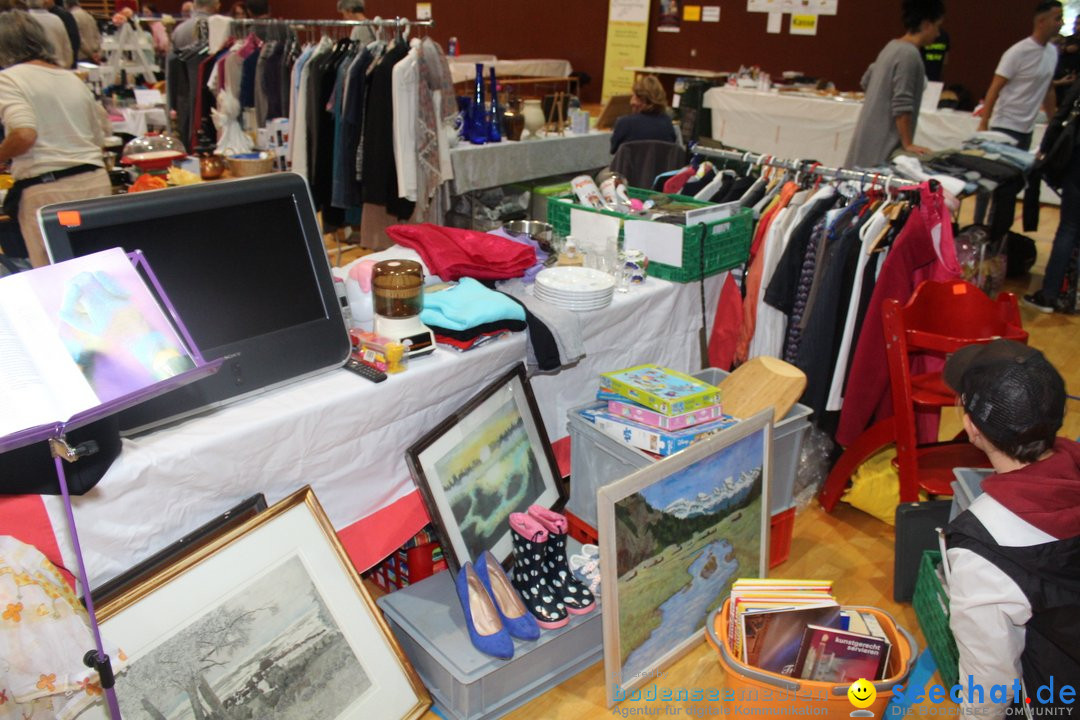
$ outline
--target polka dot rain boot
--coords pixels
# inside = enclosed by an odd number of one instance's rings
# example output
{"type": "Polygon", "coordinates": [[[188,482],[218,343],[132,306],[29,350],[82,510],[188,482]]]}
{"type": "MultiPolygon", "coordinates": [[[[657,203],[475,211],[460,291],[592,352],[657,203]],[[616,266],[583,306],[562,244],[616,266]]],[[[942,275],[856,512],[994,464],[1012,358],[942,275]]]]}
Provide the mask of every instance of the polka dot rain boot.
{"type": "Polygon", "coordinates": [[[512,573],[511,583],[523,599],[528,610],[536,619],[539,626],[545,629],[554,629],[565,626],[569,620],[567,609],[548,582],[548,576],[543,567],[549,535],[545,529],[536,519],[525,513],[512,513],[509,518],[512,535],[515,561],[512,573]]]}
{"type": "Polygon", "coordinates": [[[549,584],[571,614],[585,614],[594,609],[596,605],[594,596],[587,586],[576,579],[569,567],[566,548],[568,522],[565,516],[538,505],[531,505],[527,513],[538,522],[547,532],[548,538],[543,561],[549,584]]]}

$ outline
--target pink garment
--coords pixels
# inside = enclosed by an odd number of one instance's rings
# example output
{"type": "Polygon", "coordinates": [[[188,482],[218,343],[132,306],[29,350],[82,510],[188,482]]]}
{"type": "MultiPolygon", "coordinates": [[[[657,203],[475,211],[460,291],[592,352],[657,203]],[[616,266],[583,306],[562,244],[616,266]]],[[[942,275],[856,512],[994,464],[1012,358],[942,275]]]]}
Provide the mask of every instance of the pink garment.
{"type": "Polygon", "coordinates": [[[536,253],[532,247],[484,232],[425,224],[395,225],[386,229],[387,235],[397,243],[417,251],[430,271],[444,280],[448,281],[466,277],[482,280],[503,279],[522,276],[526,270],[536,264],[536,253]]]}
{"type": "MultiPolygon", "coordinates": [[[[887,298],[906,303],[920,282],[927,279],[947,280],[959,277],[951,224],[940,187],[933,193],[924,182],[920,187],[920,204],[913,209],[887,256],[874,289],[856,346],[846,386],[836,441],[843,446],[848,446],[875,421],[891,417],[893,413],[882,316],[883,303],[887,298]]],[[[917,420],[919,442],[937,440],[937,416],[921,412],[917,420]]],[[[940,359],[917,358],[912,367],[913,373],[928,372],[941,368],[944,363],[940,359]]]]}

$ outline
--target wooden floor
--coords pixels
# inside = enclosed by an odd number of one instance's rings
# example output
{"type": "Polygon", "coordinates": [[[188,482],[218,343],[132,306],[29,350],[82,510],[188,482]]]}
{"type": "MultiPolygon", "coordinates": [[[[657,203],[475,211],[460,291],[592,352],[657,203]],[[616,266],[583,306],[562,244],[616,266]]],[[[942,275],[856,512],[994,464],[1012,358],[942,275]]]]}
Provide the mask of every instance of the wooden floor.
{"type": "MultiPolygon", "coordinates": [[[[826,514],[815,504],[797,515],[789,561],[769,573],[774,577],[828,578],[834,581],[836,594],[842,603],[874,606],[889,611],[898,622],[914,634],[922,647],[924,642],[911,606],[892,601],[893,528],[841,502],[832,514],[826,514]]],[[[506,716],[519,720],[576,720],[612,717],[605,703],[603,665],[602,661],[506,716]]],[[[1042,349],[1063,374],[1071,394],[1080,394],[1080,331],[1080,316],[1046,315],[1022,307],[1024,323],[1031,335],[1030,344],[1042,349]]],[[[660,688],[721,688],[724,678],[715,653],[704,643],[665,670],[655,684],[660,688]]],[[[1038,288],[1058,216],[1056,208],[1044,208],[1040,232],[1028,234],[1038,242],[1039,260],[1032,275],[1010,283],[1008,289],[1021,294],[1038,288]]],[[[627,702],[618,707],[683,716],[691,710],[690,703],[627,702]]],[[[1080,403],[1070,400],[1064,436],[1080,437],[1080,403]]],[[[962,209],[961,219],[971,216],[971,200],[962,209]]]]}

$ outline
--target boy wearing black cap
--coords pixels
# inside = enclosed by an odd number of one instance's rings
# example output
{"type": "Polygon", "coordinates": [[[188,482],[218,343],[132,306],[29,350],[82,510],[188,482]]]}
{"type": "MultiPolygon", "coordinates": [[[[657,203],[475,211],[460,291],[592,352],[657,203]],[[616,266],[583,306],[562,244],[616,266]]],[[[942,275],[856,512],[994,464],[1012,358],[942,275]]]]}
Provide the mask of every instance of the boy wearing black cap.
{"type": "Polygon", "coordinates": [[[994,685],[1007,687],[1009,699],[1027,709],[1072,706],[1075,701],[1063,702],[1059,692],[1067,684],[1080,693],[1080,443],[1055,437],[1063,422],[1066,393],[1062,377],[1038,350],[1013,341],[1001,340],[963,348],[947,360],[944,380],[960,396],[964,427],[972,444],[985,452],[997,473],[983,480],[983,493],[947,528],[950,608],[950,624],[959,652],[959,675],[965,701],[976,700],[985,708],[981,717],[998,718],[1006,714],[1005,698],[990,696],[994,685]],[[1023,679],[1023,697],[1013,697],[1016,679],[1023,679]],[[983,692],[968,698],[968,684],[980,685],[983,692]],[[1036,690],[1052,683],[1050,697],[1036,690]]]}

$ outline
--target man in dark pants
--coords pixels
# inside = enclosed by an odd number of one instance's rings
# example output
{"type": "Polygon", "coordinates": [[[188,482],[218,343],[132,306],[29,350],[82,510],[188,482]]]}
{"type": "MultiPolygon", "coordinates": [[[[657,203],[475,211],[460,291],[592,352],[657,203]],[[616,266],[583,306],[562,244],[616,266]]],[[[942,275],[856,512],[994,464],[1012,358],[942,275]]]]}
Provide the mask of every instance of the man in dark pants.
{"type": "MultiPolygon", "coordinates": [[[[1071,258],[1080,243],[1080,141],[1073,147],[1073,155],[1061,184],[1061,200],[1059,222],[1045,272],[1042,287],[1035,293],[1023,296],[1024,303],[1044,313],[1053,313],[1057,308],[1059,298],[1071,258]]],[[[1074,105],[1080,98],[1080,82],[1076,82],[1070,89],[1049,125],[1039,153],[1045,153],[1049,151],[1074,105]]]]}

